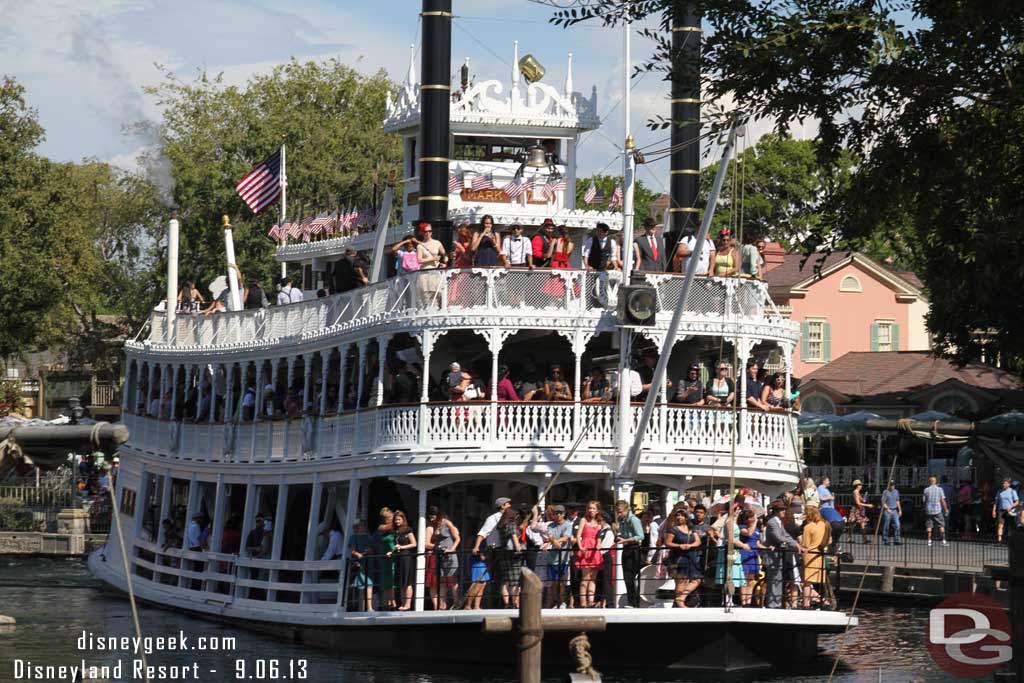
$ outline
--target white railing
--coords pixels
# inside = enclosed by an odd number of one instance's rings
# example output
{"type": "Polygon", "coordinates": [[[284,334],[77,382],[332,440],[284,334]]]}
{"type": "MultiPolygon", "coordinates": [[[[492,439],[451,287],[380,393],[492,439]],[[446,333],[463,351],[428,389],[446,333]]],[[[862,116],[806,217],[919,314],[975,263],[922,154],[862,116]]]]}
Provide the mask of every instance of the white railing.
{"type": "MultiPolygon", "coordinates": [[[[211,347],[299,337],[331,329],[359,327],[394,320],[427,317],[465,311],[513,313],[524,312],[543,317],[599,315],[615,307],[621,272],[601,274],[576,270],[536,270],[495,268],[421,271],[341,294],[290,305],[212,314],[180,314],[175,318],[174,347],[211,347]]],[[[765,282],[732,278],[696,278],[687,298],[687,310],[693,314],[760,318],[773,311],[765,282]]],[[[682,276],[670,274],[646,274],[644,279],[658,290],[659,312],[667,318],[675,308],[682,286],[682,276]]],[[[154,344],[166,344],[166,321],[164,311],[152,312],[149,341],[154,344]]]]}
{"type": "MultiPolygon", "coordinates": [[[[198,461],[247,463],[272,463],[341,458],[390,451],[412,452],[443,448],[498,450],[508,447],[570,448],[582,432],[584,449],[614,449],[618,430],[617,409],[613,404],[592,404],[484,401],[385,406],[318,418],[312,417],[229,424],[176,423],[128,414],[124,416],[132,446],[161,456],[198,461]]],[[[730,450],[737,419],[742,426],[736,442],[750,454],[792,457],[794,418],[788,414],[660,405],[649,424],[644,447],[655,450],[721,453],[730,450]]],[[[642,406],[632,406],[633,429],[637,426],[642,406]]]]}

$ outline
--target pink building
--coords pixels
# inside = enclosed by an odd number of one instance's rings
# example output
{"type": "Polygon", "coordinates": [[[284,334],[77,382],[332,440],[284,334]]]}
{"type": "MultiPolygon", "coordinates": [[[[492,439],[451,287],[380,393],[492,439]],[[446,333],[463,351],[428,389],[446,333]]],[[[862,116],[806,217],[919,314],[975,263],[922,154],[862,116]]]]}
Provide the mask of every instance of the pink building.
{"type": "Polygon", "coordinates": [[[803,377],[833,360],[851,352],[927,351],[931,346],[925,322],[928,305],[921,283],[913,273],[892,270],[860,253],[837,253],[824,257],[786,254],[776,266],[769,260],[765,277],[772,297],[782,313],[801,324],[801,338],[795,352],[793,375],[803,377]]]}

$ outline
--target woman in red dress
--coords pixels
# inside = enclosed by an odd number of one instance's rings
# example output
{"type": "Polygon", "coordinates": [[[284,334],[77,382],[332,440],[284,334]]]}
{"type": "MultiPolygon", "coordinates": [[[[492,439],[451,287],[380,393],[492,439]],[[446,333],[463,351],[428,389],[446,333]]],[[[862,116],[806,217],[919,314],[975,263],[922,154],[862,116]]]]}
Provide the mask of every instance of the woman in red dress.
{"type": "Polygon", "coordinates": [[[577,566],[581,571],[580,594],[580,606],[585,608],[593,607],[595,603],[596,583],[597,574],[604,562],[599,548],[598,536],[601,529],[600,502],[593,500],[587,504],[586,515],[577,532],[576,543],[579,549],[576,556],[577,566]]]}
{"type": "MultiPolygon", "coordinates": [[[[473,267],[472,235],[468,227],[464,225],[456,229],[456,240],[453,245],[453,269],[467,269],[473,267]]],[[[466,273],[455,273],[449,285],[449,304],[456,305],[460,303],[458,299],[459,290],[464,279],[471,276],[466,273]]]]}
{"type": "MultiPolygon", "coordinates": [[[[568,228],[564,225],[557,227],[558,237],[550,241],[546,258],[550,259],[552,269],[571,269],[569,259],[575,247],[569,236],[568,228]]],[[[558,299],[565,298],[565,281],[559,276],[553,273],[542,290],[545,294],[558,299]]]]}

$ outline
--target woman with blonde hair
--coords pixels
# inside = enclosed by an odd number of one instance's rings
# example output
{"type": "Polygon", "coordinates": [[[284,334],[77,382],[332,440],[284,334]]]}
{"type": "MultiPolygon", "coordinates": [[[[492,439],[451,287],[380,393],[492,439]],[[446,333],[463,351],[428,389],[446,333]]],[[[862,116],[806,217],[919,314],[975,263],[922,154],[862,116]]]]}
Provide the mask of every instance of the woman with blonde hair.
{"type": "Polygon", "coordinates": [[[579,549],[576,556],[577,566],[581,570],[580,593],[580,607],[588,608],[595,606],[596,580],[598,572],[603,567],[603,558],[599,548],[598,537],[601,527],[601,505],[599,501],[591,500],[587,505],[585,517],[579,525],[576,537],[576,544],[579,549]]]}
{"type": "Polygon", "coordinates": [[[393,522],[395,513],[388,507],[383,507],[378,514],[380,522],[373,537],[373,566],[375,575],[374,579],[379,590],[379,609],[384,610],[394,609],[394,564],[395,538],[393,522]]]}
{"type": "Polygon", "coordinates": [[[809,608],[813,599],[820,599],[820,595],[816,590],[814,584],[823,584],[828,580],[825,564],[824,551],[831,541],[831,525],[821,517],[819,508],[815,505],[808,505],[806,509],[806,517],[801,538],[801,544],[804,548],[803,567],[803,608],[809,608]]]}

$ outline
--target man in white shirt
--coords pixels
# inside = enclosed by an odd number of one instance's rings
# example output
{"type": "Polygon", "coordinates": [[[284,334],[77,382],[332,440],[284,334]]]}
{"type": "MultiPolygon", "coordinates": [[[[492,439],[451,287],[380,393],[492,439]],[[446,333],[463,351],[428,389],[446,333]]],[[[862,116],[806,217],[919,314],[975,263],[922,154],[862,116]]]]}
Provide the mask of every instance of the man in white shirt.
{"type": "MultiPolygon", "coordinates": [[[[678,271],[685,274],[689,266],[689,259],[695,250],[697,243],[696,237],[691,234],[686,234],[679,241],[673,263],[678,263],[678,271]]],[[[695,275],[705,275],[709,277],[713,275],[713,267],[715,251],[715,246],[710,238],[706,238],[698,260],[695,275]]]]}
{"type": "Polygon", "coordinates": [[[292,286],[292,279],[289,277],[284,277],[280,279],[281,289],[277,297],[277,305],[287,305],[291,303],[298,303],[303,301],[303,294],[302,290],[292,286]]]}
{"type": "Polygon", "coordinates": [[[473,547],[472,552],[475,554],[479,552],[482,544],[487,548],[496,547],[500,545],[500,534],[497,528],[497,524],[504,510],[511,506],[511,500],[506,497],[500,497],[495,500],[496,512],[487,517],[477,534],[476,540],[473,547]]]}
{"type": "Polygon", "coordinates": [[[523,237],[523,227],[519,224],[513,224],[511,227],[511,234],[505,237],[502,243],[502,251],[505,255],[508,261],[509,266],[515,268],[532,267],[532,246],[529,240],[523,237]]]}

